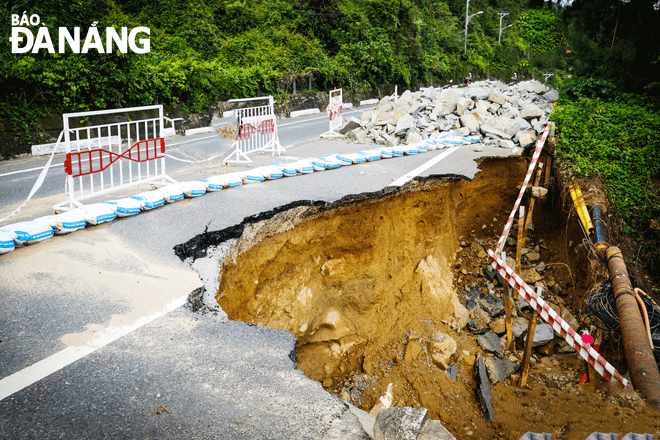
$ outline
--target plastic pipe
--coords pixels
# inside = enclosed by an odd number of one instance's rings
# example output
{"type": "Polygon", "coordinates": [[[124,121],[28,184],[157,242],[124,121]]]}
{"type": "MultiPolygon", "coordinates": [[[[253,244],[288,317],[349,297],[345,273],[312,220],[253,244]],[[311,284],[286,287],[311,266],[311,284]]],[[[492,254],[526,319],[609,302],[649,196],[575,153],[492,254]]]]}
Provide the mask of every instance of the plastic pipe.
{"type": "Polygon", "coordinates": [[[600,205],[594,205],[592,210],[594,230],[595,232],[595,245],[599,252],[604,253],[608,247],[606,235],[605,230],[605,223],[602,217],[602,213],[600,205]]]}
{"type": "Polygon", "coordinates": [[[594,227],[592,223],[581,192],[579,186],[575,185],[570,185],[569,187],[570,193],[576,208],[579,217],[588,235],[592,235],[594,227]]]}
{"type": "Polygon", "coordinates": [[[642,396],[648,404],[656,410],[660,412],[660,374],[647,336],[647,332],[642,319],[621,251],[618,247],[610,246],[607,250],[607,257],[609,273],[613,288],[621,329],[625,354],[632,381],[634,387],[642,396]]]}

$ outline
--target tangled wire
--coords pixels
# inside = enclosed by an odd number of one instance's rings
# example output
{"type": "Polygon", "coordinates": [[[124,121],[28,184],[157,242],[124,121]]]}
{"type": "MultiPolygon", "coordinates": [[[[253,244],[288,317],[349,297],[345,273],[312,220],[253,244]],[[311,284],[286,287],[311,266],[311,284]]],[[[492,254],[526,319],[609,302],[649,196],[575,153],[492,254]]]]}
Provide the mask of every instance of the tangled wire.
{"type": "MultiPolygon", "coordinates": [[[[602,284],[600,288],[587,296],[587,303],[591,311],[612,330],[621,333],[619,318],[611,282],[608,280],[602,284]]],[[[654,355],[657,362],[660,362],[660,351],[656,348],[660,346],[660,306],[652,299],[643,293],[639,296],[646,307],[648,317],[650,333],[654,348],[655,346],[654,355]]],[[[634,282],[633,276],[630,280],[634,282]]]]}

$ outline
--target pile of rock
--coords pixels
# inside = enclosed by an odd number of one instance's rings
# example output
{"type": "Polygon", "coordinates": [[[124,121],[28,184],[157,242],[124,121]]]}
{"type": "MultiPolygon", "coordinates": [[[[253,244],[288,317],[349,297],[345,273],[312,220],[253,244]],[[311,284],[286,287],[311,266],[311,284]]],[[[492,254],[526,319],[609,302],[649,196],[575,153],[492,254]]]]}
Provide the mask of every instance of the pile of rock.
{"type": "Polygon", "coordinates": [[[427,88],[414,93],[407,91],[397,98],[390,96],[381,99],[377,107],[363,113],[360,119],[350,118],[339,133],[357,143],[391,146],[402,144],[414,144],[424,140],[441,139],[441,132],[447,132],[453,136],[483,135],[483,144],[505,148],[526,147],[532,144],[543,130],[558,95],[557,91],[551,90],[535,79],[509,86],[499,81],[479,81],[467,87],[454,87],[445,89],[427,88]]]}

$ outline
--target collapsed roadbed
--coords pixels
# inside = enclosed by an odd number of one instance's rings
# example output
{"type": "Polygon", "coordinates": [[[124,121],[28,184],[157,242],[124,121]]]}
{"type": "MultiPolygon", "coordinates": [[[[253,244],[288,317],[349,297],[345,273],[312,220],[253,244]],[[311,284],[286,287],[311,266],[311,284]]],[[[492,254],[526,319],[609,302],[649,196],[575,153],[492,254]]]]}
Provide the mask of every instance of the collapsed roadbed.
{"type": "MultiPolygon", "coordinates": [[[[206,305],[216,309],[218,303],[230,319],[290,331],[297,339],[296,356],[298,368],[343,400],[375,416],[380,409],[391,406],[427,408],[430,419],[438,420],[457,438],[518,438],[528,431],[551,432],[562,438],[585,438],[594,431],[658,432],[658,418],[635,393],[609,393],[609,383],[593,376],[587,384],[578,385],[586,370],[584,361],[547,326],[539,325],[534,337],[535,348],[529,382],[527,387],[518,388],[520,357],[527,330],[527,321],[514,311],[516,350],[505,352],[503,287],[490,266],[485,250],[494,247],[527,166],[524,158],[485,160],[480,165],[482,171],[472,181],[450,177],[435,177],[411,183],[402,189],[391,189],[347,198],[331,204],[303,200],[244,220],[240,225],[200,235],[176,249],[180,258],[203,258],[210,247],[221,265],[215,291],[206,295],[206,305]],[[475,360],[483,355],[492,387],[493,422],[486,419],[477,391],[475,360]]],[[[595,322],[583,305],[584,298],[593,281],[584,267],[589,266],[585,250],[580,248],[578,225],[568,223],[556,187],[534,215],[535,229],[524,248],[523,265],[526,281],[541,287],[548,302],[575,328],[591,328],[595,322]]],[[[517,312],[526,305],[521,298],[517,312]]],[[[515,249],[515,237],[507,243],[515,249]]],[[[609,347],[610,356],[618,351],[609,347]]]]}

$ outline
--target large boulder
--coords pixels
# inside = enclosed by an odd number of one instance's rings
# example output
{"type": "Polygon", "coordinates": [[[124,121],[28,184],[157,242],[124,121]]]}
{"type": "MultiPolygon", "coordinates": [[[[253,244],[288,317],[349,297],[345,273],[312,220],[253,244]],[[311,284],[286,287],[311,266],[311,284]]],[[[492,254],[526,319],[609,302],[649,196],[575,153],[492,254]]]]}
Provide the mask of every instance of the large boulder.
{"type": "Polygon", "coordinates": [[[414,126],[415,122],[413,117],[409,114],[403,114],[397,121],[395,130],[394,134],[398,136],[403,136],[408,130],[414,126]]]}
{"type": "Polygon", "coordinates": [[[491,135],[504,139],[510,139],[513,137],[512,136],[508,134],[496,129],[496,128],[489,124],[482,124],[480,128],[481,132],[485,135],[491,135]]]}
{"type": "Polygon", "coordinates": [[[460,116],[464,114],[466,110],[468,110],[473,103],[473,101],[469,99],[464,98],[458,100],[455,111],[456,115],[460,116]]]}
{"type": "Polygon", "coordinates": [[[530,120],[541,117],[545,114],[543,110],[537,106],[532,104],[524,107],[523,108],[520,113],[520,117],[527,120],[530,120]]]}
{"type": "Polygon", "coordinates": [[[393,407],[391,408],[385,408],[379,411],[375,422],[373,436],[374,440],[416,440],[422,431],[424,426],[428,420],[428,410],[424,408],[401,407],[393,407]]]}
{"type": "Polygon", "coordinates": [[[461,120],[462,125],[470,130],[470,133],[477,133],[479,129],[479,122],[476,117],[472,114],[465,114],[460,117],[460,122],[461,120]]]}

